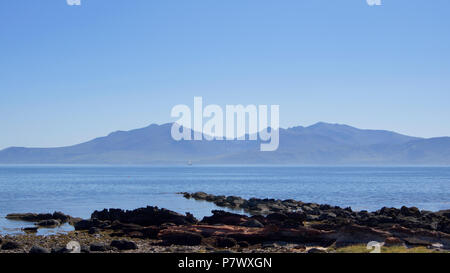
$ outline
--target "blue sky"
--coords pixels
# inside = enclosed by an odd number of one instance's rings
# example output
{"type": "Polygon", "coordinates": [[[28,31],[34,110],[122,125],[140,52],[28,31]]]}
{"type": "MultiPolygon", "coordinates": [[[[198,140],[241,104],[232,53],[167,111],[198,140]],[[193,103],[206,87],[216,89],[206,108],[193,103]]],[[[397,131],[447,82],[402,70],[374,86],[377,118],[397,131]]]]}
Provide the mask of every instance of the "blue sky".
{"type": "Polygon", "coordinates": [[[0,149],[10,146],[50,147],[74,144],[118,130],[125,130],[172,121],[170,110],[176,104],[193,104],[193,96],[203,96],[204,104],[280,104],[280,126],[309,125],[319,121],[347,124],[362,128],[386,129],[416,136],[428,137],[450,135],[450,0],[382,0],[383,6],[369,7],[364,0],[169,0],[82,0],[82,6],[68,6],[64,0],[6,0],[0,3],[0,149]]]}

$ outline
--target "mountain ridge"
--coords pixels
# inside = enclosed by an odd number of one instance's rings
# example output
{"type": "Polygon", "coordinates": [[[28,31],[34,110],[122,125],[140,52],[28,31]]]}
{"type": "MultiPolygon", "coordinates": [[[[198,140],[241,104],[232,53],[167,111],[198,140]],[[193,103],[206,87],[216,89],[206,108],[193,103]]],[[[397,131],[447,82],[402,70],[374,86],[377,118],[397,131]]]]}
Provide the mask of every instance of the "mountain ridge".
{"type": "Polygon", "coordinates": [[[50,148],[9,147],[0,151],[0,164],[151,164],[186,164],[187,160],[199,164],[274,164],[329,165],[450,165],[450,137],[422,138],[409,136],[386,130],[359,129],[348,125],[319,122],[306,127],[300,126],[291,127],[286,129],[280,128],[280,145],[278,150],[273,152],[259,152],[260,141],[223,141],[218,140],[208,141],[176,141],[171,138],[170,132],[172,123],[159,124],[152,124],[146,127],[125,131],[115,131],[105,136],[95,138],[89,141],[69,146],[50,148]]]}

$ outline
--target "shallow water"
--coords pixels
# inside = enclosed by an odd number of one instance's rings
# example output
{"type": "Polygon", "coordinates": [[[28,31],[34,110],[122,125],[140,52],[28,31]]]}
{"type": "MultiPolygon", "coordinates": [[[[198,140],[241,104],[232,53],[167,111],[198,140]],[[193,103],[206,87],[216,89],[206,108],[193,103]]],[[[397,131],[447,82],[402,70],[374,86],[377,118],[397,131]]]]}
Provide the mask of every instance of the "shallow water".
{"type": "MultiPolygon", "coordinates": [[[[189,192],[202,191],[213,194],[234,195],[246,197],[293,199],[309,202],[324,203],[346,207],[350,206],[355,210],[375,210],[385,206],[391,207],[412,206],[433,211],[450,208],[450,168],[446,167],[284,167],[262,166],[196,166],[174,167],[122,166],[69,166],[0,166],[0,233],[17,233],[23,227],[34,224],[7,220],[3,217],[9,213],[61,211],[76,217],[88,218],[93,211],[105,208],[115,208],[132,209],[149,205],[162,207],[182,213],[189,211],[199,218],[211,214],[210,211],[217,208],[214,204],[184,199],[178,192],[189,192]]],[[[58,230],[39,230],[40,234],[48,234],[70,230],[72,227],[66,225],[58,230]]]]}

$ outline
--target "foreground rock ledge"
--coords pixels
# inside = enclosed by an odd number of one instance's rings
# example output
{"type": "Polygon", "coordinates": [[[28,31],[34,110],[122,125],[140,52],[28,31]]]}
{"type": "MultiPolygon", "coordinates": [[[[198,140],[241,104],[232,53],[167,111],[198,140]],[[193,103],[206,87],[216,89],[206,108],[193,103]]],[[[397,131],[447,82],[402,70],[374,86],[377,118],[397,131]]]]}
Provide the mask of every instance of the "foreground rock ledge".
{"type": "MultiPolygon", "coordinates": [[[[449,211],[434,212],[421,211],[416,208],[383,208],[375,212],[360,211],[355,213],[352,209],[288,200],[260,199],[253,198],[248,200],[238,197],[219,197],[203,193],[185,194],[186,197],[213,202],[221,201],[222,206],[231,208],[258,207],[260,213],[255,213],[251,216],[217,210],[212,211],[212,215],[199,220],[189,213],[184,215],[168,210],[150,206],[133,210],[109,209],[93,212],[90,219],[76,219],[66,215],[65,221],[73,224],[76,231],[68,234],[43,237],[31,235],[0,238],[1,252],[25,252],[40,253],[57,252],[62,253],[70,251],[64,247],[71,240],[80,241],[82,252],[211,252],[220,251],[257,252],[325,252],[349,246],[364,245],[374,240],[388,246],[417,247],[445,251],[450,249],[449,218],[449,211]]],[[[53,214],[39,214],[7,215],[11,219],[19,219],[38,222],[53,220],[62,221],[59,213],[53,214]]]]}

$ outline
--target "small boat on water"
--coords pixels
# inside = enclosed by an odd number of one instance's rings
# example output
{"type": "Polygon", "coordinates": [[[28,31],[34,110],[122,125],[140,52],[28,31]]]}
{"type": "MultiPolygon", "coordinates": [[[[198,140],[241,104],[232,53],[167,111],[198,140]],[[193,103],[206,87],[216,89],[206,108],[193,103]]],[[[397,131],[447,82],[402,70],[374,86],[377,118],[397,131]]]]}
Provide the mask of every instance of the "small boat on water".
{"type": "Polygon", "coordinates": [[[188,166],[191,166],[192,165],[192,161],[189,160],[187,163],[188,166]]]}

